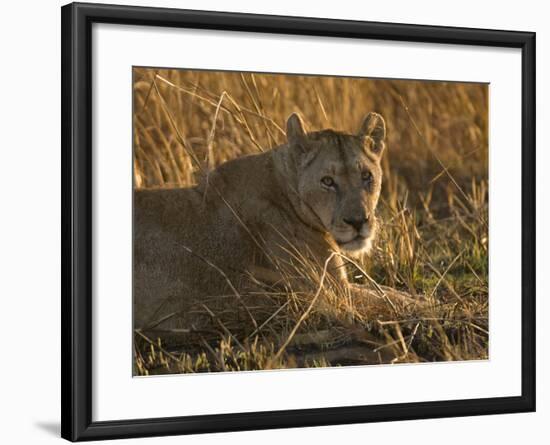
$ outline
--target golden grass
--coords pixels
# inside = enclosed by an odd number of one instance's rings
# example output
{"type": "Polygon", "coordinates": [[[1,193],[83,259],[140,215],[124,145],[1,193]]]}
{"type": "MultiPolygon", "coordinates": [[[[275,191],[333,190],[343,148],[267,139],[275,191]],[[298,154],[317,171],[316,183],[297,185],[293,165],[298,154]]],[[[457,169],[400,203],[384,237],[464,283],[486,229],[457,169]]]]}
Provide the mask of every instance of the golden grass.
{"type": "MultiPolygon", "coordinates": [[[[136,374],[241,370],[313,366],[488,359],[488,86],[481,84],[195,71],[135,68],[134,73],[134,180],[136,188],[159,187],[185,187],[196,184],[202,172],[241,155],[267,150],[285,141],[284,124],[290,112],[300,112],[310,129],[331,128],[354,132],[368,110],[382,113],[388,125],[388,149],[383,159],[384,181],[379,210],[383,225],[371,256],[355,264],[349,263],[349,277],[353,281],[425,297],[427,305],[407,307],[385,302],[378,305],[361,305],[331,282],[319,287],[319,296],[303,294],[288,287],[283,291],[264,290],[262,297],[271,304],[257,305],[257,294],[239,295],[254,319],[255,327],[249,324],[234,304],[225,304],[219,312],[214,311],[215,303],[206,301],[190,309],[200,316],[210,316],[214,322],[211,332],[182,332],[178,347],[164,347],[165,332],[136,333],[135,368],[136,374]]],[[[300,273],[320,284],[322,272],[306,266],[300,273]]]]}

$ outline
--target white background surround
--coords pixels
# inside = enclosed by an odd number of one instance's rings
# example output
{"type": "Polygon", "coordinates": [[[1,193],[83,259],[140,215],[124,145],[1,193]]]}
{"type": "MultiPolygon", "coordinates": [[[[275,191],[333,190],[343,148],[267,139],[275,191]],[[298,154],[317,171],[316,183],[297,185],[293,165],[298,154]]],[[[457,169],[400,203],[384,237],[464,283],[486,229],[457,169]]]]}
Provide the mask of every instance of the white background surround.
{"type": "MultiPolygon", "coordinates": [[[[3,89],[1,108],[2,138],[0,188],[3,215],[0,234],[1,295],[5,305],[0,331],[3,339],[0,372],[0,414],[4,420],[0,438],[6,443],[48,443],[57,441],[60,403],[59,358],[60,284],[59,230],[60,122],[59,104],[60,48],[60,8],[62,1],[13,2],[5,6],[3,12],[9,18],[2,28],[2,68],[0,78],[3,89]]],[[[550,392],[543,375],[547,371],[550,335],[542,320],[548,307],[543,297],[550,291],[548,279],[549,239],[543,230],[549,219],[549,181],[544,176],[550,160],[544,149],[550,141],[549,118],[550,88],[545,81],[549,76],[550,18],[544,2],[525,0],[519,8],[517,2],[482,2],[467,0],[452,5],[434,1],[409,2],[402,0],[363,3],[350,0],[327,3],[285,0],[261,3],[242,0],[223,1],[219,0],[171,0],[127,1],[121,0],[116,3],[291,15],[505,29],[537,31],[537,131],[537,226],[538,392],[538,413],[328,427],[194,436],[185,438],[190,444],[245,443],[298,443],[302,441],[325,443],[360,441],[421,444],[462,444],[467,441],[496,443],[541,442],[537,437],[545,437],[550,413],[550,392]]],[[[129,441],[137,443],[181,443],[181,437],[129,441]]],[[[426,366],[403,365],[394,372],[430,372],[426,366]]],[[[514,116],[518,109],[510,106],[508,100],[492,105],[514,116]]],[[[513,214],[504,219],[491,220],[492,225],[514,227],[513,214]]],[[[297,376],[300,370],[245,375],[297,376]]],[[[420,64],[403,61],[403,71],[416,71],[420,64]]],[[[369,376],[362,384],[367,388],[383,385],[369,376]]],[[[494,285],[498,286],[491,277],[491,306],[495,307],[494,285]]],[[[454,74],[433,77],[450,79],[460,77],[454,69],[454,74]]],[[[374,70],[383,70],[382,58],[374,64],[374,70]]],[[[491,364],[498,352],[491,345],[491,364]]],[[[458,365],[462,370],[477,364],[465,363],[458,365]]],[[[327,371],[321,370],[312,372],[315,379],[327,371]]],[[[509,295],[517,293],[512,286],[506,285],[509,295]]],[[[496,281],[507,281],[509,276],[497,276],[496,281]]],[[[331,67],[330,74],[339,74],[338,67],[331,67]]],[[[471,73],[479,67],[473,66],[463,68],[471,73]]],[[[271,71],[294,71],[275,67],[271,71]]],[[[461,373],[456,379],[471,379],[461,373]]],[[[445,369],[447,364],[429,367],[445,369]]],[[[386,373],[389,367],[376,367],[386,373]]],[[[315,68],[301,71],[322,72],[315,68]]],[[[166,377],[166,382],[180,377],[166,377]]],[[[491,176],[494,167],[492,153],[491,176]]],[[[210,60],[214,69],[217,61],[210,60]]],[[[491,312],[492,322],[497,315],[491,312]]],[[[317,62],[307,61],[309,66],[317,62]]]]}
{"type": "Polygon", "coordinates": [[[521,56],[520,50],[345,39],[174,29],[99,24],[93,26],[93,189],[94,240],[93,287],[93,420],[104,420],[308,408],[520,395],[521,245],[521,198],[519,189],[510,191],[506,184],[521,182],[521,56]],[[132,356],[131,292],[132,286],[132,159],[132,88],[132,65],[183,67],[269,72],[287,72],[420,79],[437,79],[490,82],[489,124],[490,158],[489,191],[490,287],[490,361],[393,366],[374,366],[239,373],[218,373],[164,377],[132,378],[130,365],[132,356]],[[376,385],[364,385],[369,381],[377,381],[376,385]]]}

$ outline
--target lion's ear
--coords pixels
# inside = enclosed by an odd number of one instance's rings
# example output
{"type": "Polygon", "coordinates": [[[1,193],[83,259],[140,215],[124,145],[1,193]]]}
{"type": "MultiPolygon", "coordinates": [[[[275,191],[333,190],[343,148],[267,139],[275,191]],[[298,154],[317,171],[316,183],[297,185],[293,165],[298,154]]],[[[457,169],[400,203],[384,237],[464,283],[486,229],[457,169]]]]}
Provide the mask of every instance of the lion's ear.
{"type": "Polygon", "coordinates": [[[359,130],[358,135],[364,138],[370,138],[369,145],[372,152],[380,157],[385,147],[386,129],[386,125],[383,117],[379,114],[371,111],[364,119],[359,130]]]}
{"type": "Polygon", "coordinates": [[[305,134],[304,125],[302,120],[300,116],[296,113],[292,113],[287,120],[286,127],[286,133],[287,139],[289,143],[293,144],[299,141],[305,134]]]}

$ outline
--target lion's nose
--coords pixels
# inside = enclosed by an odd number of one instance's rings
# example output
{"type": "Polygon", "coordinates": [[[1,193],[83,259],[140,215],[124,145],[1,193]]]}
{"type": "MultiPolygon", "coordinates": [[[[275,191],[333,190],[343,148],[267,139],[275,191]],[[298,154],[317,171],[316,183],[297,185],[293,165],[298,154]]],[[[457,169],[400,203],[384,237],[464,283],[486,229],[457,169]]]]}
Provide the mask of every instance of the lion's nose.
{"type": "Polygon", "coordinates": [[[362,217],[357,217],[343,218],[343,221],[347,224],[353,227],[356,231],[360,232],[363,226],[367,221],[368,223],[368,216],[360,216],[362,217]]]}

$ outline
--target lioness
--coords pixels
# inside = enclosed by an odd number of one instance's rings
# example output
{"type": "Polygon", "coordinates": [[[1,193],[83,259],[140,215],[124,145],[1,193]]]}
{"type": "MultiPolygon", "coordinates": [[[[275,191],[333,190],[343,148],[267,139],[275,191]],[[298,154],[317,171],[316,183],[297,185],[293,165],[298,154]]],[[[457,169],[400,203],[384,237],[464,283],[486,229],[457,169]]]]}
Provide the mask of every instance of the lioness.
{"type": "MultiPolygon", "coordinates": [[[[368,113],[356,134],[348,134],[328,129],[307,133],[299,116],[293,113],[286,123],[287,143],[262,153],[243,157],[227,162],[211,172],[196,187],[175,189],[136,190],[134,201],[134,327],[141,328],[165,321],[174,327],[174,314],[184,307],[182,302],[238,292],[254,276],[261,276],[263,281],[271,274],[274,281],[279,274],[287,273],[297,261],[297,253],[321,267],[333,251],[354,255],[369,249],[377,228],[376,208],[381,190],[382,174],[380,162],[385,147],[386,127],[383,117],[376,113],[368,113]]],[[[331,260],[330,275],[350,287],[341,265],[343,260],[338,255],[331,260]]]]}

